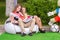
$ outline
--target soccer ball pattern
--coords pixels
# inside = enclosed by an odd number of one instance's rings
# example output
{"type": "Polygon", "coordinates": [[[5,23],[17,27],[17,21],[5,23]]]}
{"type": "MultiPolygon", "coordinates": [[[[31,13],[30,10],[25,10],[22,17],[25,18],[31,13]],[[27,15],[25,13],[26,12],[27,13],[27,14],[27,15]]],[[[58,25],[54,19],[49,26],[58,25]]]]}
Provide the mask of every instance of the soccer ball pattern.
{"type": "Polygon", "coordinates": [[[57,24],[53,24],[50,29],[52,32],[58,32],[59,30],[59,26],[57,24]]]}

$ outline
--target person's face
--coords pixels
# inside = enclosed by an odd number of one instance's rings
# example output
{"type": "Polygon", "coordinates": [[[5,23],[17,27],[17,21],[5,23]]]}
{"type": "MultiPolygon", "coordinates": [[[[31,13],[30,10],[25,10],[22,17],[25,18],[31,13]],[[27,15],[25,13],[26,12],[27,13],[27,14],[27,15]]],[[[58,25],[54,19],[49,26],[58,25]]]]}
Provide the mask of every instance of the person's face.
{"type": "Polygon", "coordinates": [[[16,11],[20,11],[21,7],[22,6],[18,6],[16,11]]]}
{"type": "Polygon", "coordinates": [[[26,8],[23,7],[22,10],[23,14],[24,13],[26,12],[26,8]]]}

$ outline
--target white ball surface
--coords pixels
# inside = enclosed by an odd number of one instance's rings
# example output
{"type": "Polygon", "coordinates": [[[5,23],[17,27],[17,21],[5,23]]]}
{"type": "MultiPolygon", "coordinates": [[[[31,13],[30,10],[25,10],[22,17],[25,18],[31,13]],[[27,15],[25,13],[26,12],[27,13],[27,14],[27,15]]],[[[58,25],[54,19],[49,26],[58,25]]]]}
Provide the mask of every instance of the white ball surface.
{"type": "MultiPolygon", "coordinates": [[[[6,21],[4,26],[4,28],[7,33],[16,34],[16,32],[21,32],[21,30],[20,26],[12,24],[13,23],[6,23],[8,21],[9,21],[10,18],[9,17],[6,21]]],[[[37,25],[34,25],[33,31],[37,33],[39,30],[37,25]]],[[[25,28],[25,32],[23,33],[29,34],[30,33],[29,28],[25,28]]]]}
{"type": "MultiPolygon", "coordinates": [[[[21,30],[20,26],[15,25],[11,23],[6,23],[8,24],[5,24],[4,28],[5,26],[5,30],[7,33],[16,34],[16,32],[21,32],[21,30]]],[[[36,34],[39,30],[38,31],[38,26],[36,24],[33,29],[34,32],[35,30],[36,34]]],[[[25,32],[23,33],[29,34],[30,33],[29,28],[25,28],[25,32]]]]}
{"type": "Polygon", "coordinates": [[[54,32],[58,32],[59,30],[59,26],[55,24],[54,23],[51,27],[51,31],[54,32]]]}

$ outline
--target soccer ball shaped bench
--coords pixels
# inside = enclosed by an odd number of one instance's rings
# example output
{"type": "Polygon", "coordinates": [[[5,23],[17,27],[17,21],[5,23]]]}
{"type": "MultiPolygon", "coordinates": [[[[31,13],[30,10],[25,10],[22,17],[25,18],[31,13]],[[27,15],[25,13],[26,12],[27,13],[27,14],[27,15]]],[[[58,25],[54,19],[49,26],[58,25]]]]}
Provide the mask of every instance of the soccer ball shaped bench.
{"type": "MultiPolygon", "coordinates": [[[[15,32],[21,32],[21,29],[19,25],[12,24],[11,22],[6,23],[8,20],[9,22],[9,18],[8,18],[5,23],[4,27],[6,32],[8,33],[15,34],[17,33],[15,32]]],[[[37,25],[34,25],[33,32],[36,32],[36,34],[39,30],[37,25]]],[[[25,28],[25,33],[28,34],[29,34],[30,30],[29,32],[29,28],[25,28]]]]}

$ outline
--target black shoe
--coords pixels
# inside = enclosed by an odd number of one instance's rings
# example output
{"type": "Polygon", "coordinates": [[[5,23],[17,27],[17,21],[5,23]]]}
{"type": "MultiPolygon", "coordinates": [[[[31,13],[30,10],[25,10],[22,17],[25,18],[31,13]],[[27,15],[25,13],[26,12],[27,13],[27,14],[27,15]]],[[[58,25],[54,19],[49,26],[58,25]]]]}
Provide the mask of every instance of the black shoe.
{"type": "Polygon", "coordinates": [[[42,33],[43,33],[47,32],[43,29],[40,29],[38,30],[42,33]]]}
{"type": "Polygon", "coordinates": [[[37,32],[35,31],[31,33],[33,33],[33,34],[37,32]]]}
{"type": "Polygon", "coordinates": [[[31,36],[33,35],[33,34],[32,32],[27,35],[31,36]]]}
{"type": "Polygon", "coordinates": [[[56,32],[59,33],[59,31],[56,32]]]}
{"type": "Polygon", "coordinates": [[[21,36],[25,36],[26,34],[25,33],[21,33],[21,36]]]}
{"type": "Polygon", "coordinates": [[[21,32],[16,32],[16,34],[21,34],[21,32]]]}

